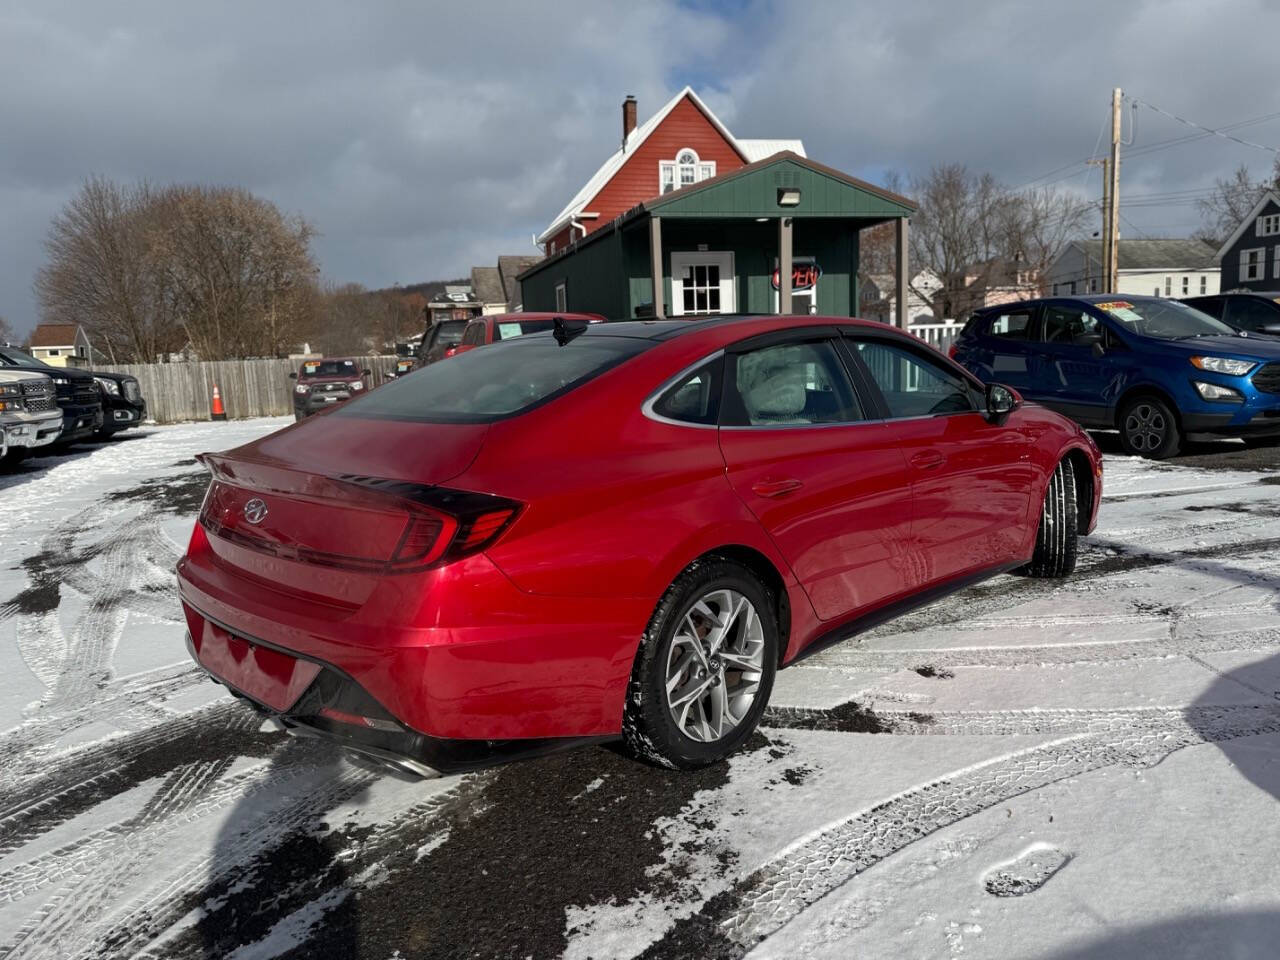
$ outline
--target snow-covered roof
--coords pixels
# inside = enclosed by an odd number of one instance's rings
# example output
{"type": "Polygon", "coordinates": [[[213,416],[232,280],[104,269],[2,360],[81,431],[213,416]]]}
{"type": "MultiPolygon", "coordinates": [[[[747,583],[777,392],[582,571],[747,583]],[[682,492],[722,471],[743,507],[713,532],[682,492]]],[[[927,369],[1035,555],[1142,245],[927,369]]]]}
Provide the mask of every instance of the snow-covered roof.
{"type": "Polygon", "coordinates": [[[619,150],[615,151],[573,197],[537,239],[539,243],[544,243],[566,226],[571,219],[585,212],[585,205],[595,197],[622,167],[626,161],[660,125],[667,115],[687,96],[748,164],[783,150],[790,150],[805,157],[803,145],[800,140],[737,140],[690,86],[686,86],[656,113],[630,133],[619,150]]]}
{"type": "Polygon", "coordinates": [[[793,152],[801,156],[806,156],[802,140],[797,139],[737,139],[737,145],[745,155],[747,162],[753,162],[764,159],[777,153],[787,151],[793,152]]]}

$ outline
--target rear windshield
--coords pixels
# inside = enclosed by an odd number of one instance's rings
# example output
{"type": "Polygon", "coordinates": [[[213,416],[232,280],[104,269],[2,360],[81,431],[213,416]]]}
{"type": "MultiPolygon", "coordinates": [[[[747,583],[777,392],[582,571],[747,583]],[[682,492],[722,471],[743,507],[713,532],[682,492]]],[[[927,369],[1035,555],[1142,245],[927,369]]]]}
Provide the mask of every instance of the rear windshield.
{"type": "Polygon", "coordinates": [[[495,340],[506,340],[532,333],[550,330],[554,324],[554,319],[540,319],[538,320],[501,321],[495,322],[495,340]]]}
{"type": "Polygon", "coordinates": [[[435,343],[451,346],[460,343],[465,329],[469,321],[463,320],[456,321],[442,321],[437,326],[435,343]]]}
{"type": "Polygon", "coordinates": [[[50,366],[40,360],[15,348],[6,346],[0,348],[0,364],[31,366],[50,366]]]}
{"type": "Polygon", "coordinates": [[[321,360],[303,362],[301,373],[303,377],[318,377],[347,376],[354,377],[360,375],[354,360],[321,360]]]}
{"type": "Polygon", "coordinates": [[[493,344],[482,350],[468,351],[440,361],[388,383],[335,411],[332,415],[458,423],[485,422],[519,414],[571,390],[651,346],[649,339],[580,335],[562,347],[548,332],[493,344]]]}

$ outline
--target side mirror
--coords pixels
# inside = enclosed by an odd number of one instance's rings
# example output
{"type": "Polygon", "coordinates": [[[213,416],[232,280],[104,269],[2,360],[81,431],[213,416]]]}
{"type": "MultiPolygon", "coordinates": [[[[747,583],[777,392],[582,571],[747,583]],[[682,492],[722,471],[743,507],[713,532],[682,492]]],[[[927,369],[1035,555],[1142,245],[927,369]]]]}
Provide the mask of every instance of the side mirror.
{"type": "Polygon", "coordinates": [[[989,383],[986,388],[985,395],[987,414],[989,419],[993,421],[999,421],[1017,409],[1022,405],[1022,398],[1013,388],[997,383],[989,383]]]}
{"type": "Polygon", "coordinates": [[[296,371],[292,371],[287,375],[291,379],[297,379],[298,375],[296,371]]]}

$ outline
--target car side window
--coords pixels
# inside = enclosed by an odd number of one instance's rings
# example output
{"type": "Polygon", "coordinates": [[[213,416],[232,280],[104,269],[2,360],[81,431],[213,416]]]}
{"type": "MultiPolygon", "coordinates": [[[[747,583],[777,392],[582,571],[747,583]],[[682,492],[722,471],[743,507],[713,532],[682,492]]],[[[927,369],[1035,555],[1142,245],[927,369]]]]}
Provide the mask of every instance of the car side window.
{"type": "Polygon", "coordinates": [[[1054,343],[1060,345],[1087,345],[1084,338],[1101,335],[1102,329],[1098,318],[1080,308],[1056,306],[1045,307],[1042,328],[1043,332],[1042,339],[1047,343],[1054,343]]]}
{"type": "Polygon", "coordinates": [[[1220,320],[1224,319],[1225,298],[1220,297],[1211,297],[1199,298],[1188,302],[1189,305],[1220,320]]]}
{"type": "Polygon", "coordinates": [[[484,341],[484,328],[482,324],[470,324],[465,331],[461,342],[470,345],[481,345],[484,341]]]}
{"type": "Polygon", "coordinates": [[[699,367],[662,393],[651,408],[655,414],[664,418],[692,424],[712,425],[717,424],[722,386],[723,357],[719,357],[699,367]]]}
{"type": "Polygon", "coordinates": [[[730,355],[734,377],[733,402],[726,423],[755,426],[804,425],[852,422],[866,419],[835,346],[829,339],[809,342],[787,342],[730,355]]]}
{"type": "Polygon", "coordinates": [[[975,407],[968,381],[941,363],[911,349],[877,339],[854,340],[854,347],[883,396],[891,418],[905,418],[974,411],[975,407]]]}
{"type": "Polygon", "coordinates": [[[1225,319],[1230,325],[1247,330],[1257,332],[1268,324],[1280,324],[1280,313],[1275,310],[1259,299],[1245,296],[1232,298],[1229,302],[1225,319]]]}
{"type": "Polygon", "coordinates": [[[997,314],[991,318],[987,332],[989,336],[1003,339],[1016,340],[1025,340],[1030,339],[1033,314],[1031,310],[1023,310],[997,314]]]}

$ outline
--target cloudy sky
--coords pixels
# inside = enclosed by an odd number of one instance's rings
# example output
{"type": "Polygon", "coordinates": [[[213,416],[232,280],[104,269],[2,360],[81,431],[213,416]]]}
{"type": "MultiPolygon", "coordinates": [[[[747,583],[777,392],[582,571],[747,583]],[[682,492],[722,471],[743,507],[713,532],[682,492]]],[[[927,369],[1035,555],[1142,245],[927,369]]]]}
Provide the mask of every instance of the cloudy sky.
{"type": "MultiPolygon", "coordinates": [[[[325,277],[376,287],[459,275],[504,253],[532,252],[531,239],[618,144],[622,96],[636,94],[642,120],[687,82],[743,137],[802,137],[812,158],[875,181],[892,169],[911,175],[956,160],[1016,187],[1038,178],[1098,196],[1100,172],[1079,162],[1092,153],[1108,116],[1112,86],[1184,118],[1216,128],[1278,113],[1233,133],[1265,145],[1280,145],[1280,94],[1272,81],[1280,5],[1262,0],[1085,0],[1064,4],[1017,2],[670,2],[368,2],[174,3],[0,0],[0,313],[22,332],[38,319],[31,287],[48,222],[86,176],[243,185],[317,225],[316,249],[325,277]]],[[[1243,161],[1259,175],[1270,169],[1273,154],[1213,137],[1158,147],[1195,131],[1141,107],[1131,159],[1124,165],[1126,235],[1185,236],[1197,223],[1193,197],[1243,161]],[[1139,202],[1142,195],[1175,192],[1175,202],[1139,202]]]]}

